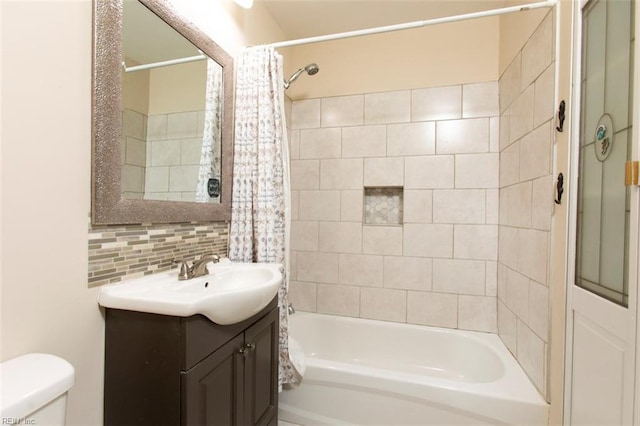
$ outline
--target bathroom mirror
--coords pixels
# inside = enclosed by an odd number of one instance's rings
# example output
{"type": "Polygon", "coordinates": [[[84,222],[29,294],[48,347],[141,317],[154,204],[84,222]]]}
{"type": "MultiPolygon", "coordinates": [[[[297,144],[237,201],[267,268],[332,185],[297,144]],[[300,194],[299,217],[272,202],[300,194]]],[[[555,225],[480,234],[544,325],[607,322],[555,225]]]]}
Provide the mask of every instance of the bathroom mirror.
{"type": "Polygon", "coordinates": [[[167,0],[95,0],[94,5],[94,22],[92,208],[92,223],[97,224],[190,222],[229,220],[231,203],[233,104],[233,60],[223,49],[191,23],[176,13],[167,0]]]}

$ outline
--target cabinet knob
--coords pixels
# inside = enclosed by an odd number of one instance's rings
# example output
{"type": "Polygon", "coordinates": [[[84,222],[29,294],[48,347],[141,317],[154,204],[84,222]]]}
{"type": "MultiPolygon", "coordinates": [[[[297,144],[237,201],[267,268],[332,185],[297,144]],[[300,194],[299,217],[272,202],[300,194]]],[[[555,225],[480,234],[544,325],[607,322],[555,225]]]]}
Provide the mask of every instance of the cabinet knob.
{"type": "Polygon", "coordinates": [[[247,356],[249,352],[254,351],[255,351],[256,347],[255,343],[245,343],[237,352],[244,356],[247,356]]]}

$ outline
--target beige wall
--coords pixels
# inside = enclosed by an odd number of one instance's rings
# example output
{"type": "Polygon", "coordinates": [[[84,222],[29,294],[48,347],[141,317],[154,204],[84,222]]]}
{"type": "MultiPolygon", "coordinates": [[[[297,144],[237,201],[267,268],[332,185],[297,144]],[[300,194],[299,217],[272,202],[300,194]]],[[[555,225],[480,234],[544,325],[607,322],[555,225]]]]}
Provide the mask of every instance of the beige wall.
{"type": "MultiPolygon", "coordinates": [[[[149,105],[149,84],[150,70],[141,70],[141,71],[126,73],[123,69],[122,76],[122,83],[123,87],[122,98],[123,109],[130,109],[146,115],[148,115],[149,105]]],[[[127,63],[132,63],[132,61],[127,61],[127,63]]]]}
{"type": "MultiPolygon", "coordinates": [[[[88,216],[91,194],[91,113],[92,1],[86,0],[24,2],[2,0],[0,12],[2,35],[2,170],[0,247],[1,293],[0,357],[2,361],[30,352],[48,352],[65,358],[75,366],[76,376],[68,403],[68,424],[85,426],[102,424],[104,321],[96,302],[98,289],[87,289],[88,257],[88,216]]],[[[272,38],[272,24],[248,27],[253,21],[240,8],[223,1],[207,3],[213,5],[226,4],[224,16],[212,9],[208,14],[190,12],[193,20],[205,21],[224,37],[222,45],[235,54],[241,46],[258,39],[263,31],[265,40],[272,38]],[[225,31],[233,22],[234,32],[225,31]]]]}
{"type": "MultiPolygon", "coordinates": [[[[499,42],[500,54],[499,65],[499,74],[502,75],[503,73],[523,47],[548,12],[548,9],[543,8],[520,13],[505,14],[500,16],[500,35],[499,42]]],[[[507,6],[524,3],[522,1],[510,1],[507,6]]]]}
{"type": "Polygon", "coordinates": [[[320,72],[312,77],[301,77],[286,93],[292,100],[333,96],[402,90],[498,80],[498,17],[491,17],[422,28],[299,46],[289,48],[285,70],[287,76],[299,68],[313,62],[319,64],[320,72]]]}
{"type": "Polygon", "coordinates": [[[205,101],[207,66],[207,61],[198,61],[167,67],[158,68],[150,71],[149,86],[149,102],[148,115],[166,114],[205,110],[205,101]]]}
{"type": "Polygon", "coordinates": [[[76,381],[69,398],[68,423],[78,425],[102,425],[103,320],[96,303],[97,291],[87,288],[87,222],[90,200],[91,99],[91,40],[92,4],[86,1],[2,2],[2,136],[2,270],[1,357],[3,361],[28,352],[47,352],[66,358],[76,369],[76,381]]]}

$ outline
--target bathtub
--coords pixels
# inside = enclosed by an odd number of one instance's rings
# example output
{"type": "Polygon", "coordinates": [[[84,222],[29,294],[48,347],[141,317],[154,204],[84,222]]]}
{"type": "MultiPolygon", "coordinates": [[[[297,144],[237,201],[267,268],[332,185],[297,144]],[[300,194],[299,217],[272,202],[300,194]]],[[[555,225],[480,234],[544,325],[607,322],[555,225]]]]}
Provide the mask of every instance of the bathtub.
{"type": "Polygon", "coordinates": [[[289,318],[290,333],[302,349],[306,370],[301,385],[285,386],[279,397],[279,420],[304,425],[466,425],[477,424],[500,425],[547,425],[548,405],[534,387],[497,335],[309,313],[299,312],[289,318]]]}

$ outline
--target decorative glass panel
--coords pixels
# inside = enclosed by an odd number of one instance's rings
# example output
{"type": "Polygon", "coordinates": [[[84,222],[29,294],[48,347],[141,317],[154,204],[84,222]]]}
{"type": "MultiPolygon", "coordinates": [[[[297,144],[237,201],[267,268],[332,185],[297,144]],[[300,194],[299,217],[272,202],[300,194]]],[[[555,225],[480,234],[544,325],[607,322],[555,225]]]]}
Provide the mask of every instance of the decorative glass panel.
{"type": "Polygon", "coordinates": [[[631,0],[593,0],[583,9],[582,72],[582,96],[580,134],[580,152],[576,284],[601,296],[624,306],[628,306],[628,289],[627,276],[628,264],[629,190],[624,184],[624,164],[629,159],[631,138],[631,84],[633,73],[633,6],[631,0]]]}

